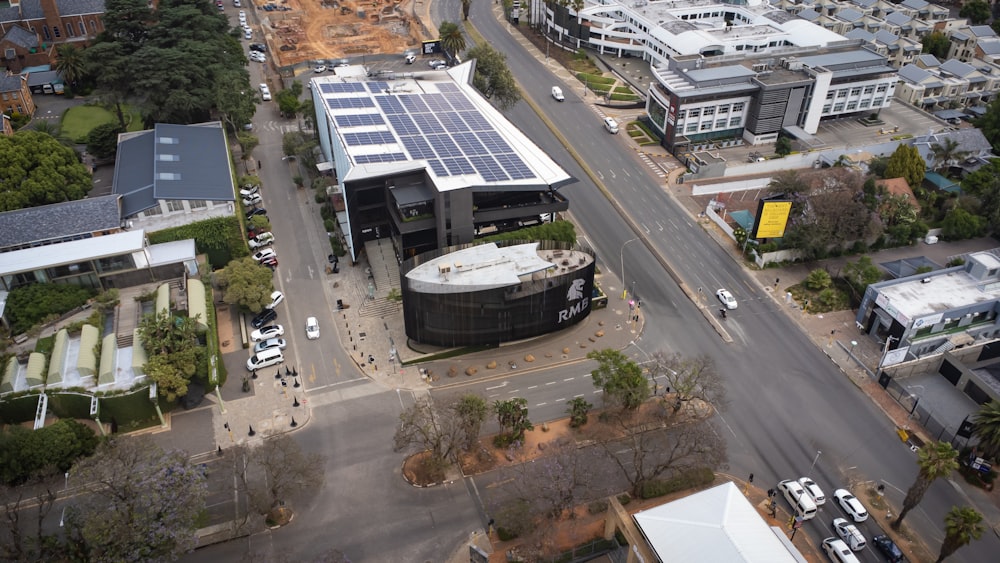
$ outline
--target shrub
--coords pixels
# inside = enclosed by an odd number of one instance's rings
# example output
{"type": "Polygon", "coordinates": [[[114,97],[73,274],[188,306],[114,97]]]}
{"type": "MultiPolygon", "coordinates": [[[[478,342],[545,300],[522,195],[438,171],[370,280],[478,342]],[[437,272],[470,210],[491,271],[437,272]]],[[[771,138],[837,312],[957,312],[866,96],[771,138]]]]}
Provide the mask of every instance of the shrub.
{"type": "MultiPolygon", "coordinates": [[[[229,216],[214,218],[176,227],[148,233],[149,243],[154,244],[189,239],[195,239],[196,251],[200,254],[207,254],[210,264],[217,265],[225,265],[234,259],[249,255],[238,217],[229,216]]],[[[244,177],[240,180],[254,179],[256,177],[244,177]]]]}
{"type": "Polygon", "coordinates": [[[695,468],[684,471],[677,475],[669,479],[663,480],[658,479],[645,482],[641,488],[640,495],[643,499],[647,499],[662,496],[676,492],[709,484],[714,480],[714,472],[708,468],[695,468]]]}
{"type": "Polygon", "coordinates": [[[626,493],[625,493],[618,495],[617,499],[622,506],[626,505],[631,502],[632,498],[630,494],[626,493]]]}
{"type": "Polygon", "coordinates": [[[604,512],[609,508],[609,503],[605,500],[598,500],[592,502],[588,504],[587,509],[589,514],[599,514],[604,512]]]}
{"type": "Polygon", "coordinates": [[[832,280],[828,272],[822,269],[814,269],[809,274],[803,284],[809,289],[813,291],[820,291],[832,287],[832,280]]]}
{"type": "Polygon", "coordinates": [[[52,316],[57,317],[83,305],[96,294],[95,290],[79,286],[47,283],[37,283],[10,290],[7,302],[7,312],[11,325],[11,333],[16,334],[24,332],[43,320],[52,316]]]}
{"type": "Polygon", "coordinates": [[[517,538],[518,536],[512,532],[503,527],[498,527],[497,530],[498,539],[501,541],[508,541],[517,538]]]}

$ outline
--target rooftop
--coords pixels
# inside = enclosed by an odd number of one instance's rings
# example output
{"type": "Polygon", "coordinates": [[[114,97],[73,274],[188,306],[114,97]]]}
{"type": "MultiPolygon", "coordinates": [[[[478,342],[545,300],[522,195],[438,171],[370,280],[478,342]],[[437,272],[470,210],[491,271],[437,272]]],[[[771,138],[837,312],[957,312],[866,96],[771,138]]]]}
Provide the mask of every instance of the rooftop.
{"type": "MultiPolygon", "coordinates": [[[[978,303],[991,302],[1000,299],[1000,283],[995,276],[985,280],[977,279],[963,269],[947,269],[937,273],[925,274],[895,283],[887,282],[885,287],[880,287],[879,292],[886,300],[888,306],[883,305],[884,308],[894,310],[906,317],[909,321],[978,303]]],[[[969,257],[981,262],[989,269],[1000,269],[1000,262],[993,255],[986,253],[976,253],[969,257]]]]}
{"type": "Polygon", "coordinates": [[[104,196],[29,208],[0,213],[0,249],[43,244],[47,241],[60,240],[70,237],[83,237],[103,231],[118,229],[121,225],[121,214],[119,196],[115,195],[104,196]]]}
{"type": "Polygon", "coordinates": [[[144,230],[131,231],[73,241],[41,248],[32,248],[3,253],[0,253],[0,275],[7,275],[94,259],[122,255],[142,250],[144,242],[144,230]]]}

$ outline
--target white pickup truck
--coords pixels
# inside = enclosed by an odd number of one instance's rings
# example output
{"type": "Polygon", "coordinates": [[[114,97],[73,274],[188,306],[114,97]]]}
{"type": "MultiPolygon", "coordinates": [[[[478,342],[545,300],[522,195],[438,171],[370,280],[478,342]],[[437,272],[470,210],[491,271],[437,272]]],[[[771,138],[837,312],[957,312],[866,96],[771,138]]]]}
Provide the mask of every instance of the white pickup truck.
{"type": "Polygon", "coordinates": [[[852,551],[862,551],[866,546],[866,541],[863,535],[856,526],[848,522],[848,520],[843,518],[838,518],[833,520],[833,527],[838,535],[852,551]]]}

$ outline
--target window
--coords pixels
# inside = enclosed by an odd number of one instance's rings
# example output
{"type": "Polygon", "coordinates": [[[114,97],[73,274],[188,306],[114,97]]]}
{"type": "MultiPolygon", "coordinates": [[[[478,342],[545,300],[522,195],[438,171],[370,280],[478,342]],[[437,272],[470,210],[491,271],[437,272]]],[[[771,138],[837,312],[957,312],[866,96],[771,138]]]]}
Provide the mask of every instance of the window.
{"type": "Polygon", "coordinates": [[[864,94],[871,94],[875,91],[875,86],[873,85],[869,85],[864,88],[864,94]]]}
{"type": "Polygon", "coordinates": [[[851,89],[850,94],[852,96],[857,96],[861,94],[861,89],[862,88],[859,87],[851,89]]]}
{"type": "Polygon", "coordinates": [[[698,129],[698,125],[695,123],[691,123],[693,124],[688,124],[686,128],[686,132],[689,133],[696,132],[698,129]]]}
{"type": "Polygon", "coordinates": [[[50,41],[51,37],[49,29],[47,25],[43,25],[43,34],[44,38],[46,41],[50,41]]]}
{"type": "Polygon", "coordinates": [[[158,202],[151,208],[144,211],[143,214],[146,217],[150,217],[160,215],[162,214],[162,210],[158,202]]]}
{"type": "Polygon", "coordinates": [[[89,21],[90,28],[92,33],[96,34],[97,32],[96,23],[93,19],[89,21]]]}
{"type": "Polygon", "coordinates": [[[184,211],[184,207],[183,200],[167,200],[168,211],[173,212],[184,211]]]}
{"type": "Polygon", "coordinates": [[[845,103],[841,102],[842,103],[837,103],[834,107],[833,111],[835,112],[839,112],[843,111],[845,103]]]}
{"type": "Polygon", "coordinates": [[[734,112],[739,112],[743,111],[745,103],[743,102],[733,103],[732,110],[734,112]]]}
{"type": "Polygon", "coordinates": [[[727,119],[723,118],[716,120],[715,128],[725,128],[727,123],[727,119]]]}
{"type": "Polygon", "coordinates": [[[9,98],[8,93],[4,92],[1,94],[0,95],[0,99],[1,97],[3,101],[8,101],[9,98]]]}
{"type": "Polygon", "coordinates": [[[880,97],[881,98],[876,98],[872,103],[872,107],[880,107],[885,99],[880,97]]]}
{"type": "Polygon", "coordinates": [[[710,130],[712,127],[712,123],[713,122],[710,121],[703,123],[701,125],[701,130],[703,131],[710,130]]]}
{"type": "Polygon", "coordinates": [[[876,91],[881,93],[886,91],[888,86],[885,84],[879,84],[876,91]]]}
{"type": "Polygon", "coordinates": [[[856,101],[852,101],[848,103],[846,108],[848,111],[852,111],[857,109],[858,102],[856,101]]]}
{"type": "Polygon", "coordinates": [[[710,107],[708,108],[704,108],[703,113],[704,116],[711,116],[715,114],[715,109],[714,107],[710,107]]]}
{"type": "Polygon", "coordinates": [[[837,93],[837,98],[845,98],[847,95],[847,91],[846,89],[844,90],[839,90],[837,93]]]}
{"type": "Polygon", "coordinates": [[[189,207],[192,209],[207,208],[207,200],[189,200],[189,207]]]}
{"type": "Polygon", "coordinates": [[[53,31],[55,38],[60,38],[61,36],[61,34],[58,26],[53,26],[53,31]]]}
{"type": "Polygon", "coordinates": [[[70,37],[75,37],[75,32],[72,23],[71,23],[66,26],[67,35],[70,37]]]}
{"type": "Polygon", "coordinates": [[[734,117],[730,119],[730,127],[736,127],[740,126],[741,122],[741,118],[739,117],[734,117]]]}
{"type": "Polygon", "coordinates": [[[680,110],[678,111],[677,112],[677,119],[680,120],[684,119],[686,115],[686,110],[680,110]]]}
{"type": "Polygon", "coordinates": [[[835,92],[833,91],[829,91],[826,96],[826,99],[831,100],[834,98],[835,94],[835,92]]]}
{"type": "Polygon", "coordinates": [[[78,25],[79,27],[79,33],[82,37],[86,35],[86,28],[84,22],[80,21],[78,25]]]}
{"type": "Polygon", "coordinates": [[[865,109],[869,107],[870,105],[870,101],[866,100],[864,101],[862,101],[860,105],[860,109],[865,109]]]}
{"type": "Polygon", "coordinates": [[[718,107],[718,113],[721,114],[725,114],[729,113],[730,106],[727,104],[718,107]]]}
{"type": "Polygon", "coordinates": [[[832,107],[832,104],[827,104],[823,106],[822,113],[829,113],[832,107]]]}
{"type": "Polygon", "coordinates": [[[688,113],[688,117],[691,118],[696,118],[700,116],[701,114],[701,110],[699,109],[690,109],[688,113]]]}

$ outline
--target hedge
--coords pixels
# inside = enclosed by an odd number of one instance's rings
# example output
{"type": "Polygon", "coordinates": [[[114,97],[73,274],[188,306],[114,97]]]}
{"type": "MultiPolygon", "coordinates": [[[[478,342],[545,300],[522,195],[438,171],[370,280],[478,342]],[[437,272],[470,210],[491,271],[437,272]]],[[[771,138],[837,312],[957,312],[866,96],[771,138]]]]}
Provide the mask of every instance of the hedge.
{"type": "Polygon", "coordinates": [[[715,478],[714,473],[711,469],[702,467],[686,470],[675,476],[669,479],[663,480],[656,479],[644,482],[639,492],[642,499],[648,499],[657,497],[688,489],[694,488],[709,484],[713,482],[715,478]]]}
{"type": "Polygon", "coordinates": [[[148,234],[149,242],[155,244],[190,239],[195,239],[196,251],[200,254],[206,254],[209,262],[213,268],[222,268],[232,260],[250,255],[245,241],[238,217],[231,216],[215,218],[154,232],[148,234]]]}

